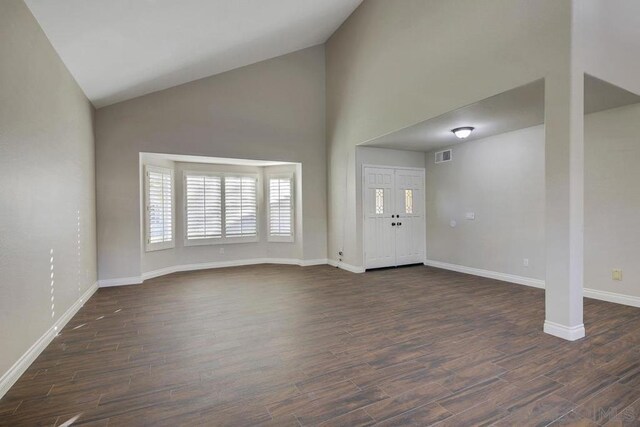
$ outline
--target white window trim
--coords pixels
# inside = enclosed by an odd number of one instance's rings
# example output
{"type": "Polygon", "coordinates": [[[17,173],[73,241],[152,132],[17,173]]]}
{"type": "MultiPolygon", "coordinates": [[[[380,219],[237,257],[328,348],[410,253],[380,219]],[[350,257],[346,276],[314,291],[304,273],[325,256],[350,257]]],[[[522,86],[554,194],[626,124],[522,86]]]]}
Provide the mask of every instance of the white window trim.
{"type": "Polygon", "coordinates": [[[250,172],[245,173],[231,172],[199,171],[195,170],[183,170],[183,195],[182,199],[183,211],[183,242],[184,246],[201,246],[250,243],[260,242],[260,217],[261,215],[259,190],[260,184],[259,174],[250,172]],[[187,175],[206,176],[216,176],[222,178],[221,186],[222,218],[222,238],[193,239],[188,239],[187,232],[187,175]],[[255,236],[237,237],[226,237],[226,229],[225,184],[224,177],[251,177],[256,179],[256,212],[257,228],[255,236]]]}
{"type": "Polygon", "coordinates": [[[266,178],[266,191],[267,193],[265,199],[267,214],[267,230],[268,242],[281,243],[291,243],[295,242],[295,193],[296,195],[295,186],[295,180],[294,173],[291,172],[287,173],[280,173],[268,174],[266,178]],[[291,236],[272,236],[270,228],[270,179],[291,179],[291,236]]]}
{"type": "Polygon", "coordinates": [[[145,165],[144,172],[144,192],[145,228],[144,233],[145,247],[145,251],[149,252],[161,250],[171,249],[175,247],[175,237],[176,233],[175,226],[176,222],[175,221],[175,187],[174,172],[172,168],[161,167],[150,165],[145,165]],[[171,217],[172,223],[172,228],[171,241],[156,243],[150,243],[149,197],[149,172],[168,173],[170,174],[172,183],[171,192],[172,213],[171,217]]]}

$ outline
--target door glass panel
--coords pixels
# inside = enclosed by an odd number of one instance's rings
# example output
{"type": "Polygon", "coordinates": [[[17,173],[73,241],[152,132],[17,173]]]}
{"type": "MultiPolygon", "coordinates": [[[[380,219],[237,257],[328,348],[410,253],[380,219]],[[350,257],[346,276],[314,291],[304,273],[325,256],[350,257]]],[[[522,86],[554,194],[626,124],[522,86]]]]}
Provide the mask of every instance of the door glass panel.
{"type": "Polygon", "coordinates": [[[413,190],[409,189],[405,189],[405,213],[408,214],[413,214],[413,190]]]}
{"type": "Polygon", "coordinates": [[[384,212],[384,189],[375,189],[375,213],[378,214],[383,214],[384,212]]]}

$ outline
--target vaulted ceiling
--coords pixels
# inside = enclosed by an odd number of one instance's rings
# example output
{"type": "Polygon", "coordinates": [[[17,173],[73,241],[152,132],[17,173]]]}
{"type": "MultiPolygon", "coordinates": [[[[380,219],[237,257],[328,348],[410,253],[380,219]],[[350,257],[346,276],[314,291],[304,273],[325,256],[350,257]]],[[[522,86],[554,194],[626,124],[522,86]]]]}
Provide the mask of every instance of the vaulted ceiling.
{"type": "Polygon", "coordinates": [[[98,0],[26,0],[27,4],[65,64],[94,105],[100,107],[278,56],[325,42],[363,0],[98,0]]]}

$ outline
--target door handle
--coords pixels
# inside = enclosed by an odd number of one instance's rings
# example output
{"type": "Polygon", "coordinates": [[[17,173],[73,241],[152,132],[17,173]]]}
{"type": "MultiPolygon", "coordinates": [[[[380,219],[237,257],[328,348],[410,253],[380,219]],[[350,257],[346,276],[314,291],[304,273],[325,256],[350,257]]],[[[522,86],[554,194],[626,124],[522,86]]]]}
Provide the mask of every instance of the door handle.
{"type": "Polygon", "coordinates": [[[397,223],[393,222],[392,221],[391,226],[396,226],[396,224],[397,223]]]}

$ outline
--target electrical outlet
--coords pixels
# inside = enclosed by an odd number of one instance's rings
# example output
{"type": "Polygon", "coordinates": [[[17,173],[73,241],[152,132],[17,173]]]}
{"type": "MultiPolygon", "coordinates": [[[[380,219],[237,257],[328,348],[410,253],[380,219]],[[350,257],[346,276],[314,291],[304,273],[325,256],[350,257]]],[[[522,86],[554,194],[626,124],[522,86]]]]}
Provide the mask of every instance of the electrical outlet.
{"type": "Polygon", "coordinates": [[[622,281],[622,270],[620,269],[613,269],[612,272],[612,279],[616,281],[622,281]]]}
{"type": "Polygon", "coordinates": [[[225,254],[225,249],[226,248],[222,247],[219,249],[219,253],[221,254],[225,254]]]}
{"type": "Polygon", "coordinates": [[[529,267],[529,260],[528,258],[524,258],[523,261],[523,266],[525,267],[529,267]]]}

